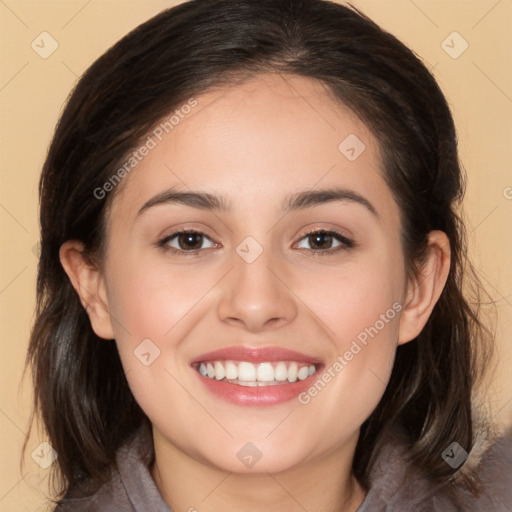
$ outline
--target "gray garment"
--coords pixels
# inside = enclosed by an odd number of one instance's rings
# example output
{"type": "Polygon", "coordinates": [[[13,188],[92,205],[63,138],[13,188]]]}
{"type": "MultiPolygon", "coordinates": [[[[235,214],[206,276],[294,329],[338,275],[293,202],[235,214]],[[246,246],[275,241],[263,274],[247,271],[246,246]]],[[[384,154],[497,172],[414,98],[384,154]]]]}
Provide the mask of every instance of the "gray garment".
{"type": "MultiPolygon", "coordinates": [[[[447,492],[447,486],[435,486],[428,479],[414,476],[414,472],[404,462],[405,447],[397,439],[390,437],[379,452],[378,458],[370,475],[370,489],[365,499],[356,512],[512,512],[512,438],[508,436],[500,439],[489,448],[483,455],[479,465],[481,477],[485,485],[485,492],[477,499],[463,493],[456,498],[447,492]]],[[[151,431],[143,426],[131,440],[120,448],[117,455],[117,469],[112,471],[112,480],[92,496],[84,497],[74,497],[70,494],[58,504],[54,512],[173,512],[160,495],[148,468],[152,453],[152,442],[151,431]]]]}

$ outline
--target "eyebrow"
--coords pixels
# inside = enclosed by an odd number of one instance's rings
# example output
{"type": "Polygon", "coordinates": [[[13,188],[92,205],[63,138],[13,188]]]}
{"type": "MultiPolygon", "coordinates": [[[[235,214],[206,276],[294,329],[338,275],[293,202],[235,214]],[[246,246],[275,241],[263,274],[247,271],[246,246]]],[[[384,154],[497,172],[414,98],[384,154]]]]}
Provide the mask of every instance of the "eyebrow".
{"type": "MultiPolygon", "coordinates": [[[[378,212],[369,200],[352,190],[344,188],[327,188],[318,190],[309,190],[291,194],[286,196],[282,204],[283,211],[287,213],[293,211],[302,210],[319,205],[335,201],[350,202],[356,203],[363,206],[372,213],[375,217],[380,218],[378,212]]],[[[138,211],[137,216],[139,216],[145,211],[155,206],[165,204],[183,204],[197,209],[223,212],[232,211],[232,203],[224,197],[204,192],[188,191],[183,191],[172,188],[156,195],[147,201],[138,211]]]]}

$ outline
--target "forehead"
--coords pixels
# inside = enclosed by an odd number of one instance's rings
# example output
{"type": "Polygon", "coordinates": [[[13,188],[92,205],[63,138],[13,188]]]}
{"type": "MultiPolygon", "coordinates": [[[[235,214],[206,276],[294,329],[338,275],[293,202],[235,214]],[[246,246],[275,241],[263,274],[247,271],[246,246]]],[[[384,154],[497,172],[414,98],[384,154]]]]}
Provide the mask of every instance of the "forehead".
{"type": "Polygon", "coordinates": [[[274,206],[284,196],[297,191],[317,187],[341,186],[366,190],[384,208],[392,197],[383,179],[377,141],[368,128],[349,108],[334,99],[320,82],[300,76],[272,74],[259,75],[242,83],[213,90],[192,99],[193,109],[177,107],[178,114],[164,119],[148,137],[152,140],[151,148],[127,177],[115,199],[113,209],[123,210],[125,215],[130,215],[153,195],[175,186],[185,189],[203,190],[228,197],[235,208],[242,209],[274,206]],[[159,132],[161,139],[154,134],[159,132]]]}

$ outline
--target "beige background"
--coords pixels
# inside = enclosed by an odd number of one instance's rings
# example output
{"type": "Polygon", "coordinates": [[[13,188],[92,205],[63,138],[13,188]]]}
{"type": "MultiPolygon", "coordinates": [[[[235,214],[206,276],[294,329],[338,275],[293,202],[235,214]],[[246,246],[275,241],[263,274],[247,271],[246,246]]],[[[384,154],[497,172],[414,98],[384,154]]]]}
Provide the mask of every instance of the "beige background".
{"type": "MultiPolygon", "coordinates": [[[[124,34],[161,10],[180,2],[158,0],[146,1],[99,0],[63,1],[41,1],[0,0],[1,61],[0,66],[0,184],[0,265],[1,344],[0,349],[0,512],[47,510],[45,495],[48,471],[41,468],[28,456],[20,471],[20,450],[26,435],[31,396],[30,381],[20,382],[30,326],[33,318],[38,231],[37,214],[37,182],[48,144],[65,99],[78,78],[93,61],[124,34]],[[45,30],[58,42],[58,49],[47,59],[41,58],[31,47],[31,43],[45,30]]],[[[466,213],[472,255],[482,278],[498,307],[499,364],[493,379],[491,401],[493,416],[500,425],[510,422],[512,405],[512,342],[512,194],[511,149],[512,89],[509,50],[511,42],[512,0],[437,1],[433,0],[354,0],[354,4],[416,51],[434,72],[452,107],[459,131],[461,156],[468,173],[466,213]],[[457,59],[445,53],[441,43],[455,30],[470,45],[457,59]]],[[[460,51],[464,42],[456,35],[446,39],[452,53],[460,51]]],[[[45,439],[36,432],[29,441],[28,455],[45,439]]]]}

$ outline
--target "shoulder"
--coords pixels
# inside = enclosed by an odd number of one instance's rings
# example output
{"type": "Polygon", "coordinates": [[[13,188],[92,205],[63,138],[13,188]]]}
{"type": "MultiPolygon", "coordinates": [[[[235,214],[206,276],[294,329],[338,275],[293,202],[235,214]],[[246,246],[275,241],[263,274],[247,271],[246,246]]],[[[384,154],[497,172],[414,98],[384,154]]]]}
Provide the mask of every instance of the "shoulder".
{"type": "Polygon", "coordinates": [[[370,474],[370,488],[366,498],[356,512],[376,512],[380,511],[407,512],[414,510],[420,512],[482,512],[510,512],[512,508],[512,431],[488,443],[486,450],[481,454],[475,468],[482,487],[479,496],[473,496],[458,483],[435,484],[426,475],[420,475],[406,463],[406,448],[398,436],[389,436],[381,448],[370,474]]]}
{"type": "Polygon", "coordinates": [[[510,512],[512,509],[512,427],[506,434],[501,436],[489,444],[487,448],[481,456],[480,461],[476,468],[478,475],[483,487],[481,495],[476,499],[468,496],[464,502],[470,506],[477,506],[473,508],[467,510],[510,512]]]}
{"type": "Polygon", "coordinates": [[[94,492],[91,491],[86,488],[75,488],[70,490],[63,499],[58,502],[54,512],[132,512],[136,511],[131,504],[119,471],[117,467],[112,467],[110,473],[111,475],[109,480],[94,492]]]}
{"type": "Polygon", "coordinates": [[[53,512],[172,512],[161,496],[151,476],[149,467],[152,461],[152,437],[150,428],[146,424],[137,430],[118,451],[116,457],[116,466],[111,468],[111,479],[92,494],[85,491],[71,490],[57,505],[53,512]]]}
{"type": "Polygon", "coordinates": [[[89,495],[83,492],[79,492],[75,490],[70,492],[62,499],[58,503],[53,512],[126,512],[133,512],[134,510],[130,503],[121,483],[118,473],[114,472],[112,478],[108,483],[103,485],[97,492],[89,495]]]}

